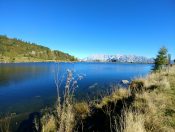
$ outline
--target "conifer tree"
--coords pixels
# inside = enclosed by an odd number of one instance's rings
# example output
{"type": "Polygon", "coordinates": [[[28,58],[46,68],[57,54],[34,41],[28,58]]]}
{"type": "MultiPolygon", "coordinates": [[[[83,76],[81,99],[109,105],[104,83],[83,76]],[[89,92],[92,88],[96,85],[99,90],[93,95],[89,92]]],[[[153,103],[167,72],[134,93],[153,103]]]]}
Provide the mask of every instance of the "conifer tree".
{"type": "Polygon", "coordinates": [[[154,71],[162,69],[162,67],[166,65],[168,62],[167,54],[168,50],[164,47],[160,48],[160,50],[158,52],[158,54],[155,60],[155,64],[153,69],[154,71]]]}

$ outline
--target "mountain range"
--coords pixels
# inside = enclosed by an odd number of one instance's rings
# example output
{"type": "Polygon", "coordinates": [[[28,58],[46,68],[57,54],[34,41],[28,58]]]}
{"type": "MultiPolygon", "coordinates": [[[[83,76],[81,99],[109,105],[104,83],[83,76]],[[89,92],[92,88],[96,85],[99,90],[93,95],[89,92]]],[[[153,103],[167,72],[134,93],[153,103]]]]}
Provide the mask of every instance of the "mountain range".
{"type": "Polygon", "coordinates": [[[118,55],[120,54],[113,55],[99,54],[95,54],[80,60],[80,61],[91,62],[116,62],[131,63],[154,63],[154,58],[148,58],[143,56],[129,55],[118,55]]]}
{"type": "MultiPolygon", "coordinates": [[[[9,38],[6,36],[0,35],[0,62],[27,62],[50,61],[78,61],[75,57],[61,51],[56,50],[52,50],[47,47],[42,46],[34,43],[27,42],[14,38],[9,38]]],[[[94,54],[96,55],[92,55],[83,59],[79,59],[79,61],[91,62],[113,62],[132,63],[154,63],[154,59],[152,58],[148,58],[143,56],[129,55],[122,55],[118,54],[114,55],[100,54],[94,54]]]]}

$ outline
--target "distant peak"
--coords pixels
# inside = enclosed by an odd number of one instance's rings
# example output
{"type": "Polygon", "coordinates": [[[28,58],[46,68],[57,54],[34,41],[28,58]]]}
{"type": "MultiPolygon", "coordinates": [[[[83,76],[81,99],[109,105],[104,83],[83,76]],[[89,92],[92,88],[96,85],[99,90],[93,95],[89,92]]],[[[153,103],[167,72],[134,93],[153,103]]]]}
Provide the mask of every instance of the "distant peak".
{"type": "Polygon", "coordinates": [[[153,63],[154,61],[154,59],[152,58],[148,58],[143,56],[131,55],[124,55],[118,54],[114,55],[100,54],[93,54],[95,55],[90,55],[90,56],[83,59],[80,61],[91,61],[95,62],[93,61],[108,62],[124,62],[139,63],[153,63]]]}

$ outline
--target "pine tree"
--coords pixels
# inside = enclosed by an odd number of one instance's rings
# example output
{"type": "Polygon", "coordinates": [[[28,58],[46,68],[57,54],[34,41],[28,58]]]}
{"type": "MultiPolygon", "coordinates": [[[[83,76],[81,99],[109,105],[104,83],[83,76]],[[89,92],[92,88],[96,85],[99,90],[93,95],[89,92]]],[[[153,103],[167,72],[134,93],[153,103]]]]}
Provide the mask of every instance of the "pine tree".
{"type": "Polygon", "coordinates": [[[162,67],[166,65],[168,62],[167,54],[168,50],[164,47],[160,48],[160,49],[157,56],[155,60],[155,64],[153,69],[154,71],[162,69],[162,67]]]}

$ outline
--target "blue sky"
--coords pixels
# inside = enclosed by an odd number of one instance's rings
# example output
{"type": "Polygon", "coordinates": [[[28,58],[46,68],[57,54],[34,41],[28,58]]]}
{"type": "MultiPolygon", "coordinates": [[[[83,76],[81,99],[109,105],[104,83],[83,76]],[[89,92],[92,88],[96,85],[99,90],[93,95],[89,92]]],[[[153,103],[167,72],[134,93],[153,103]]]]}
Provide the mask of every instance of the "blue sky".
{"type": "Polygon", "coordinates": [[[173,58],[175,58],[175,0],[0,0],[0,34],[18,38],[28,41],[37,43],[48,47],[52,49],[58,49],[73,55],[77,57],[82,58],[92,54],[129,54],[142,55],[148,57],[153,57],[157,54],[157,50],[163,45],[167,47],[173,58]]]}

